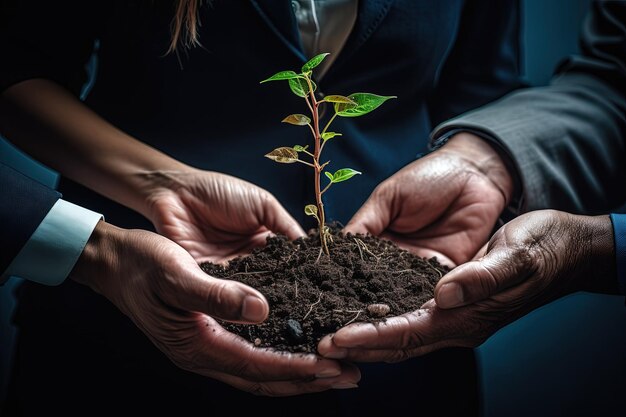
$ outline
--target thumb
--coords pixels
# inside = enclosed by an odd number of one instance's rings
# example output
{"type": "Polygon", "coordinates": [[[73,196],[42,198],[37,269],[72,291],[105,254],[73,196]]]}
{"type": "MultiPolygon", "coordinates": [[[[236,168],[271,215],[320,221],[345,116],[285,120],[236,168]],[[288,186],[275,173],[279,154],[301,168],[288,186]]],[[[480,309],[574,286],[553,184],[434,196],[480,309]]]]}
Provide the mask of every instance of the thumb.
{"type": "Polygon", "coordinates": [[[354,215],[343,230],[344,233],[359,234],[370,234],[374,236],[378,236],[386,229],[390,222],[390,203],[383,201],[374,193],[354,215]]]}
{"type": "Polygon", "coordinates": [[[529,258],[527,252],[505,247],[500,247],[491,251],[481,258],[461,265],[444,276],[437,284],[434,298],[438,307],[445,309],[452,308],[474,303],[488,298],[523,281],[531,274],[532,270],[528,263],[529,258]]]}
{"type": "Polygon", "coordinates": [[[300,225],[274,197],[270,196],[269,198],[263,200],[263,225],[267,227],[272,232],[276,234],[281,234],[286,236],[291,240],[306,236],[306,234],[300,225]]]}
{"type": "Polygon", "coordinates": [[[487,252],[489,244],[489,241],[482,246],[472,258],[471,260],[478,260],[483,257],[484,257],[487,252]]]}
{"type": "Polygon", "coordinates": [[[269,313],[269,304],[263,295],[258,291],[244,284],[235,281],[215,278],[208,275],[194,263],[188,266],[192,268],[191,274],[185,273],[186,279],[176,279],[175,288],[168,289],[167,294],[164,298],[173,306],[182,310],[200,312],[226,321],[242,323],[259,323],[265,320],[269,313]]]}

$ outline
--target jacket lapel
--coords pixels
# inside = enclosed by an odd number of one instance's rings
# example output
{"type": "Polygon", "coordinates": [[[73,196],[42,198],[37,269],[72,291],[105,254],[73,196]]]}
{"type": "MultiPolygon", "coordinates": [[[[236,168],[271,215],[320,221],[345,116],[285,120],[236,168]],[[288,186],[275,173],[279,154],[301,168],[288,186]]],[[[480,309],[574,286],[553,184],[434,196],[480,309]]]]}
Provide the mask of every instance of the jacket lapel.
{"type": "MultiPolygon", "coordinates": [[[[301,44],[298,26],[292,9],[291,2],[287,0],[250,0],[251,4],[270,28],[288,48],[292,52],[304,63],[306,59],[301,44]]],[[[350,57],[371,35],[387,14],[394,0],[359,0],[357,21],[354,28],[337,60],[328,72],[333,71],[333,67],[338,67],[350,57]]]]}
{"type": "MultiPolygon", "coordinates": [[[[368,39],[385,17],[393,4],[394,0],[359,0],[358,11],[358,15],[353,30],[333,67],[338,67],[346,61],[368,39]]],[[[332,71],[332,66],[329,71],[332,71]]]]}
{"type": "Polygon", "coordinates": [[[294,54],[303,62],[307,61],[301,44],[298,26],[292,9],[291,2],[287,0],[250,0],[251,4],[268,26],[288,48],[294,54]]]}

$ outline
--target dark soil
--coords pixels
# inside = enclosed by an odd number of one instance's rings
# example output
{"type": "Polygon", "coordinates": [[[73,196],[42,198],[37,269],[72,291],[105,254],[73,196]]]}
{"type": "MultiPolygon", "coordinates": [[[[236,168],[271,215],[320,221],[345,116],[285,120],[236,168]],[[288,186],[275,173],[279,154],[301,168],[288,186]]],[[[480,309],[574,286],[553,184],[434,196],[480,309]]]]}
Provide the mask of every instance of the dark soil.
{"type": "Polygon", "coordinates": [[[201,265],[202,269],[212,276],[236,280],[248,284],[264,294],[270,305],[270,314],[267,320],[259,325],[245,325],[221,323],[227,330],[240,335],[258,346],[293,352],[315,352],[319,341],[322,337],[350,323],[361,321],[374,322],[415,310],[432,297],[435,284],[449,269],[437,262],[436,258],[427,259],[418,257],[398,247],[392,242],[371,236],[353,235],[342,235],[335,229],[329,246],[330,257],[320,252],[319,234],[315,233],[292,242],[281,236],[268,238],[266,246],[255,250],[251,255],[234,259],[227,266],[205,263],[201,265]]]}

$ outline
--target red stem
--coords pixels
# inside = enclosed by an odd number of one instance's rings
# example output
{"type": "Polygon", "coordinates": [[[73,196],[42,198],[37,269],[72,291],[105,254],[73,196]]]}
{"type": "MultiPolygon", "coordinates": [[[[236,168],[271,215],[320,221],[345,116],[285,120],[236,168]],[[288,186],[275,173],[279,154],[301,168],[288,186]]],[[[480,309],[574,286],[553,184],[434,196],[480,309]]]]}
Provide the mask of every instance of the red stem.
{"type": "Polygon", "coordinates": [[[325,227],[325,216],[321,190],[321,176],[322,168],[319,163],[321,148],[321,137],[319,129],[319,113],[318,108],[320,104],[317,101],[315,97],[310,79],[306,77],[309,88],[309,92],[311,103],[310,107],[312,112],[314,136],[314,141],[315,145],[313,162],[315,171],[315,194],[318,211],[318,215],[320,239],[322,248],[328,256],[329,252],[327,245],[325,227]]]}

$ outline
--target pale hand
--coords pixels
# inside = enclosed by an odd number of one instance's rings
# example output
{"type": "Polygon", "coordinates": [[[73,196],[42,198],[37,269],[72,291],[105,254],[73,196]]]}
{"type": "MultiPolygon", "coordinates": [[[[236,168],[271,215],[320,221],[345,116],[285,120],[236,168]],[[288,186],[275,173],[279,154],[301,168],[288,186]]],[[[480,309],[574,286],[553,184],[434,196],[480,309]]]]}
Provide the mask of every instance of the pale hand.
{"type": "Polygon", "coordinates": [[[125,230],[100,222],[71,274],[71,278],[90,287],[107,298],[134,322],[151,341],[180,368],[213,378],[242,390],[264,395],[281,396],[323,391],[332,388],[344,388],[355,387],[361,375],[356,367],[312,355],[280,353],[256,347],[242,338],[225,330],[216,319],[242,323],[259,323],[267,317],[269,309],[266,299],[257,291],[236,281],[216,279],[204,273],[190,255],[180,246],[157,234],[138,230],[125,230]]]}
{"type": "Polygon", "coordinates": [[[505,166],[497,153],[481,139],[469,134],[459,134],[454,137],[442,148],[410,164],[379,185],[359,211],[353,216],[343,232],[370,234],[394,241],[400,246],[424,257],[436,256],[440,262],[453,266],[470,260],[488,239],[500,214],[511,197],[513,184],[505,166]]]}
{"type": "Polygon", "coordinates": [[[265,245],[267,237],[273,234],[283,234],[292,240],[305,235],[301,227],[276,199],[272,194],[255,185],[228,175],[193,169],[183,171],[159,174],[158,184],[148,198],[149,217],[159,233],[176,242],[188,251],[198,262],[209,261],[217,263],[225,261],[236,256],[248,254],[253,248],[265,245]]]}

